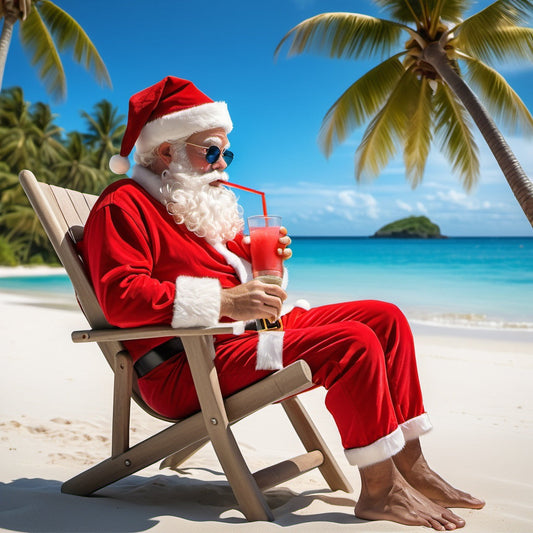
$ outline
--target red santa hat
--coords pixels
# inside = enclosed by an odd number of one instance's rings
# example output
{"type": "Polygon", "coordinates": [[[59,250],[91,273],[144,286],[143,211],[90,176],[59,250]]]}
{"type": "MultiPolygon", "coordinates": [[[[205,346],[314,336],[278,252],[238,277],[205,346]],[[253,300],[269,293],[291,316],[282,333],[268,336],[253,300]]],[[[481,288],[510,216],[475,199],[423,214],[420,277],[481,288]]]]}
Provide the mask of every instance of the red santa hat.
{"type": "Polygon", "coordinates": [[[164,142],[187,137],[197,132],[215,128],[223,128],[228,134],[232,129],[233,125],[225,102],[215,102],[203,93],[190,81],[172,76],[168,76],[156,84],[137,93],[130,98],[127,126],[122,141],[120,155],[114,155],[111,159],[109,165],[111,170],[117,174],[125,174],[130,166],[128,157],[134,146],[138,152],[146,152],[164,142]]]}

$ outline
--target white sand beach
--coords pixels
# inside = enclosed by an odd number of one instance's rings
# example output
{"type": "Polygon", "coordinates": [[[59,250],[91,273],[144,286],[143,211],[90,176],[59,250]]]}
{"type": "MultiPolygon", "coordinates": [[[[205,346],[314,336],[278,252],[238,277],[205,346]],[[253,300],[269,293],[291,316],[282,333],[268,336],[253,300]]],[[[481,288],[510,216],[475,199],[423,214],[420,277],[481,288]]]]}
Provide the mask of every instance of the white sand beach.
{"type": "MultiPolygon", "coordinates": [[[[418,527],[410,527],[384,522],[368,522],[356,519],[352,513],[359,489],[358,473],[346,463],[333,421],[323,405],[324,392],[316,389],[301,396],[354,487],[354,494],[331,493],[316,470],[266,493],[275,514],[275,523],[247,523],[239,511],[211,447],[206,447],[190,459],[178,473],[151,467],[99,491],[95,496],[86,498],[60,494],[61,483],[109,455],[112,374],[96,345],[73,345],[69,332],[88,327],[73,299],[51,302],[38,297],[5,292],[0,294],[1,371],[0,376],[0,530],[23,532],[116,532],[277,531],[281,527],[289,531],[324,532],[344,530],[372,532],[423,531],[418,527]]],[[[457,510],[467,521],[465,533],[507,532],[524,533],[533,531],[533,388],[533,332],[496,331],[413,326],[426,406],[435,428],[422,441],[430,464],[448,480],[488,502],[482,511],[457,510]]],[[[299,453],[303,450],[279,406],[271,406],[233,427],[252,470],[299,453]]],[[[150,418],[134,405],[132,439],[133,443],[167,424],[150,418]]]]}

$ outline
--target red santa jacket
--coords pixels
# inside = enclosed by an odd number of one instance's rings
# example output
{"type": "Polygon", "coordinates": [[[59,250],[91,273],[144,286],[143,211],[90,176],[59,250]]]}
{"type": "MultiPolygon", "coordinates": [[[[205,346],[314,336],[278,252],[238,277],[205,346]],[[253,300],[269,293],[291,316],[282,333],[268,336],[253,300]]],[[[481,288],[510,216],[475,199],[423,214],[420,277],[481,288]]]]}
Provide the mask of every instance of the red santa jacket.
{"type": "MultiPolygon", "coordinates": [[[[187,230],[185,226],[176,224],[162,203],[150,195],[132,179],[125,179],[114,183],[104,191],[91,211],[79,249],[103,311],[109,323],[118,327],[134,327],[152,325],[171,324],[174,328],[211,325],[219,322],[220,288],[229,288],[243,282],[249,268],[249,250],[242,242],[242,234],[226,245],[212,246],[204,239],[187,230]]],[[[127,347],[134,360],[166,339],[146,339],[126,342],[127,347]]]]}

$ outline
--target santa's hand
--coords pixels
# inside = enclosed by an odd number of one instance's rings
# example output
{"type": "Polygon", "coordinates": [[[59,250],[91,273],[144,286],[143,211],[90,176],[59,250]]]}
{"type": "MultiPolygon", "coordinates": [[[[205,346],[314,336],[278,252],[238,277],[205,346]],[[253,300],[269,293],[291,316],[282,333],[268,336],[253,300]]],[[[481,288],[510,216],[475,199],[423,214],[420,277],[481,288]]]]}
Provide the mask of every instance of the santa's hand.
{"type": "Polygon", "coordinates": [[[221,290],[221,296],[220,317],[227,317],[237,320],[251,320],[261,318],[265,318],[272,322],[276,321],[280,316],[283,303],[287,297],[286,293],[279,285],[265,283],[258,280],[251,281],[232,288],[221,290]]]}
{"type": "Polygon", "coordinates": [[[287,248],[292,242],[290,238],[287,234],[287,229],[281,225],[280,230],[280,234],[279,243],[280,247],[277,250],[277,254],[282,256],[282,259],[285,260],[289,259],[292,255],[292,250],[287,248]]]}

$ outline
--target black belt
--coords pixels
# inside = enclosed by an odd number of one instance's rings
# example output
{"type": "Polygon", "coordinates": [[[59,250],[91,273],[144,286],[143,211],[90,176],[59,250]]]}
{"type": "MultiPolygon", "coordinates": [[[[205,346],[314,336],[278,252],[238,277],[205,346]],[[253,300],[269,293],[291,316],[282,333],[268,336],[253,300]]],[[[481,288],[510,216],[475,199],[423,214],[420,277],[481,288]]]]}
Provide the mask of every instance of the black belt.
{"type": "Polygon", "coordinates": [[[162,363],[166,361],[178,353],[184,351],[184,347],[180,338],[174,337],[150,350],[138,359],[134,364],[134,368],[139,378],[143,377],[162,363]]]}
{"type": "MultiPolygon", "coordinates": [[[[155,347],[140,357],[134,364],[134,368],[137,375],[140,378],[144,376],[161,364],[180,352],[184,351],[183,343],[179,337],[175,337],[155,347]]],[[[247,324],[245,328],[247,330],[258,330],[254,321],[247,324]]]]}

